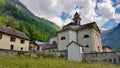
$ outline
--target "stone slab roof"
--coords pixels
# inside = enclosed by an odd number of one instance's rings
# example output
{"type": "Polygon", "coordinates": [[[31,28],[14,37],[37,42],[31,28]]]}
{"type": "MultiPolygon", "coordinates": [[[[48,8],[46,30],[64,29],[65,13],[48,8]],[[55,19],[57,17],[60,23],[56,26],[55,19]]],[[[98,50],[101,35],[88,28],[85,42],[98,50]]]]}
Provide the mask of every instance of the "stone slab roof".
{"type": "Polygon", "coordinates": [[[6,34],[17,37],[22,38],[28,40],[30,40],[24,33],[17,30],[13,29],[10,27],[0,26],[0,32],[6,34]]]}
{"type": "MultiPolygon", "coordinates": [[[[62,32],[68,30],[73,30],[74,31],[84,29],[89,28],[93,28],[97,30],[99,33],[100,31],[96,23],[94,22],[92,22],[87,24],[81,25],[77,28],[73,29],[74,28],[69,28],[63,29],[57,33],[62,32]]],[[[66,26],[73,25],[75,25],[75,23],[73,24],[74,23],[70,23],[66,26]]]]}
{"type": "Polygon", "coordinates": [[[43,45],[42,50],[44,50],[55,49],[57,49],[57,45],[48,44],[44,46],[43,45]]]}

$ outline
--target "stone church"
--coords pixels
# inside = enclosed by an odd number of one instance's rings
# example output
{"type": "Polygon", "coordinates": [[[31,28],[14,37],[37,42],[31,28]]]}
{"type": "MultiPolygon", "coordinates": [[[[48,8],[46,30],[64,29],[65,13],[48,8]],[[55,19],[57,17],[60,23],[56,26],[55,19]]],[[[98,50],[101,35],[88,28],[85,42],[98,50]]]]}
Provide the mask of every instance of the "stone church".
{"type": "Polygon", "coordinates": [[[73,22],[71,22],[63,27],[61,31],[57,32],[56,35],[52,36],[50,39],[50,44],[57,45],[57,49],[58,51],[62,51],[67,50],[67,45],[73,41],[82,46],[83,46],[82,49],[83,52],[85,53],[102,52],[102,47],[100,35],[100,31],[96,23],[94,22],[89,23],[87,24],[81,25],[81,21],[80,23],[81,19],[80,16],[76,11],[75,15],[74,13],[73,22]]]}

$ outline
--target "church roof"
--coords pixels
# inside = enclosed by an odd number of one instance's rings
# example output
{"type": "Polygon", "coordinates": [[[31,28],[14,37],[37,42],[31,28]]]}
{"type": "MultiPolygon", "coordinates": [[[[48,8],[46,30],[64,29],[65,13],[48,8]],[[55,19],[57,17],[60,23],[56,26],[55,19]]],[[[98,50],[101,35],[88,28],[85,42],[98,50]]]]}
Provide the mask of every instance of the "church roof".
{"type": "Polygon", "coordinates": [[[78,28],[75,30],[79,30],[89,28],[93,28],[99,32],[100,32],[100,31],[96,23],[97,22],[93,22],[86,24],[82,25],[78,28]]]}
{"type": "Polygon", "coordinates": [[[30,40],[24,33],[17,30],[13,29],[10,27],[0,26],[0,32],[6,34],[14,36],[25,39],[30,40]]]}
{"type": "Polygon", "coordinates": [[[70,30],[72,31],[76,31],[76,30],[71,28],[67,28],[65,29],[61,29],[63,30],[56,32],[58,33],[70,30]]]}
{"type": "Polygon", "coordinates": [[[64,26],[63,28],[67,26],[74,25],[78,25],[76,23],[72,22],[70,22],[70,23],[64,26]]]}
{"type": "MultiPolygon", "coordinates": [[[[77,28],[73,29],[74,28],[67,28],[63,29],[57,33],[69,30],[75,31],[88,28],[93,28],[100,33],[100,31],[96,23],[94,22],[92,22],[87,24],[81,25],[77,28]]],[[[66,25],[66,26],[73,25],[78,25],[76,23],[72,22],[66,25]]],[[[64,27],[65,27],[65,26],[64,26],[64,27]]]]}

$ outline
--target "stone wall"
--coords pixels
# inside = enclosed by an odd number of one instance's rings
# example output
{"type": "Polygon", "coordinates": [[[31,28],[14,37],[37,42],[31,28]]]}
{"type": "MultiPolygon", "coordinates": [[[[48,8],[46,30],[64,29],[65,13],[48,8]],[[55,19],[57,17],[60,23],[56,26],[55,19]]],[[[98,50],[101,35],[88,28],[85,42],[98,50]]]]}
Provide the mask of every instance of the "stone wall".
{"type": "Polygon", "coordinates": [[[94,62],[108,63],[110,63],[114,64],[112,63],[116,64],[120,64],[120,51],[116,51],[114,52],[106,52],[92,53],[84,53],[82,54],[83,58],[83,61],[86,61],[91,63],[94,62]]]}
{"type": "Polygon", "coordinates": [[[51,54],[56,55],[60,57],[67,58],[67,51],[66,50],[58,51],[47,52],[43,52],[31,51],[18,51],[12,50],[0,49],[0,57],[3,56],[7,56],[20,55],[28,55],[32,57],[38,57],[38,55],[43,54],[51,54]]]}

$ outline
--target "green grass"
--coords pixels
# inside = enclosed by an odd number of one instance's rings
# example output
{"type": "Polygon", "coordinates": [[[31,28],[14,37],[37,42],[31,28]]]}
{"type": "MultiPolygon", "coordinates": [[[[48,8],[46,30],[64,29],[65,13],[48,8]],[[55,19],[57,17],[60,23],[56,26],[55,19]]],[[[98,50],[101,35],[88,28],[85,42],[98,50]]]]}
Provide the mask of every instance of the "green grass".
{"type": "Polygon", "coordinates": [[[120,68],[120,66],[109,64],[105,65],[105,64],[94,63],[96,64],[90,64],[82,62],[78,62],[68,61],[61,58],[37,58],[25,57],[21,57],[12,56],[8,57],[0,57],[0,68],[120,68]]]}

